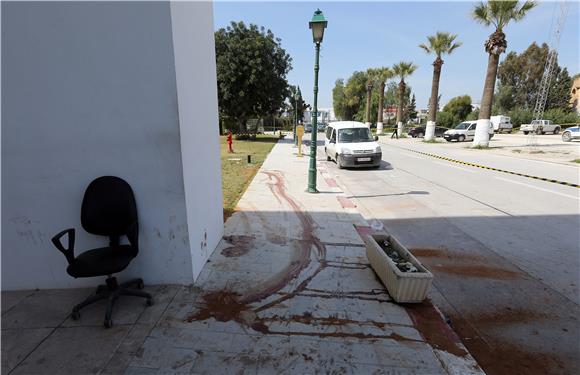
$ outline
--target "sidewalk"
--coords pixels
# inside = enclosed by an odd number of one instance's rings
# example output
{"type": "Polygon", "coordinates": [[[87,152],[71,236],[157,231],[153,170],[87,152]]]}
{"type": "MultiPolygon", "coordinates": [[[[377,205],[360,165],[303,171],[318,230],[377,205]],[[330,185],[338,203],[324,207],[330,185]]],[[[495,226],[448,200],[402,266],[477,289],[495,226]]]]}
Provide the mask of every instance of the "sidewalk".
{"type": "MultiPolygon", "coordinates": [[[[136,309],[127,321],[118,323],[110,330],[102,330],[96,309],[87,308],[79,322],[73,322],[66,316],[51,329],[40,324],[34,332],[19,325],[32,305],[39,310],[41,303],[31,303],[31,297],[46,298],[46,293],[38,292],[23,295],[3,293],[3,301],[13,301],[5,313],[3,302],[2,373],[29,373],[33,372],[72,373],[90,372],[138,374],[161,373],[288,373],[419,374],[478,373],[471,358],[446,325],[433,317],[432,311],[421,308],[405,308],[392,302],[368,263],[361,238],[353,224],[364,228],[367,224],[323,166],[319,167],[318,183],[319,194],[306,194],[308,157],[297,158],[291,142],[281,141],[275,146],[239,203],[238,210],[226,223],[224,239],[204,268],[195,287],[158,286],[151,288],[158,302],[150,309],[128,305],[126,300],[119,302],[119,310],[136,309]],[[23,331],[34,337],[49,334],[37,344],[20,342],[23,331]],[[88,323],[84,331],[66,331],[75,325],[88,323]],[[8,332],[11,342],[5,341],[8,332]]],[[[63,301],[62,312],[71,305],[68,297],[63,301]]],[[[120,321],[124,312],[116,311],[116,319],[120,321]]]]}

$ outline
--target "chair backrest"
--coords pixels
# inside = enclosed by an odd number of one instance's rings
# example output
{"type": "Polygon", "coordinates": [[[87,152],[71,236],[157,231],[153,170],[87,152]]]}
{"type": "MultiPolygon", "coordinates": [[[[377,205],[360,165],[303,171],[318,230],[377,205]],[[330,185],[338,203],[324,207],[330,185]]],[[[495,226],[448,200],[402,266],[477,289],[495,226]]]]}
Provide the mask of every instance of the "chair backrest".
{"type": "Polygon", "coordinates": [[[102,176],[92,181],[86,189],[82,203],[81,214],[81,223],[84,229],[89,233],[117,238],[122,235],[127,235],[130,226],[137,223],[138,218],[136,204],[133,192],[130,185],[122,179],[114,176],[102,176]]]}

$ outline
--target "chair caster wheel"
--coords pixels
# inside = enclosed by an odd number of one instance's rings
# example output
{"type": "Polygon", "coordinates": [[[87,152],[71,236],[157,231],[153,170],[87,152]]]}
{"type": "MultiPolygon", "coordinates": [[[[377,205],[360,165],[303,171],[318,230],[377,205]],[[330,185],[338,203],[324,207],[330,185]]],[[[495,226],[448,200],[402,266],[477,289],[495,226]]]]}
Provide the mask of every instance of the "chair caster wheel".
{"type": "Polygon", "coordinates": [[[112,319],[105,319],[105,320],[104,324],[105,328],[111,328],[113,325],[112,319]]]}
{"type": "Polygon", "coordinates": [[[142,289],[144,288],[144,284],[142,280],[140,280],[137,284],[137,286],[136,284],[137,289],[142,289]]]}
{"type": "Polygon", "coordinates": [[[80,312],[78,311],[73,311],[71,314],[71,318],[74,320],[79,320],[80,318],[80,312]]]}
{"type": "Polygon", "coordinates": [[[154,303],[153,299],[151,298],[150,298],[146,300],[146,306],[152,306],[154,303]]]}

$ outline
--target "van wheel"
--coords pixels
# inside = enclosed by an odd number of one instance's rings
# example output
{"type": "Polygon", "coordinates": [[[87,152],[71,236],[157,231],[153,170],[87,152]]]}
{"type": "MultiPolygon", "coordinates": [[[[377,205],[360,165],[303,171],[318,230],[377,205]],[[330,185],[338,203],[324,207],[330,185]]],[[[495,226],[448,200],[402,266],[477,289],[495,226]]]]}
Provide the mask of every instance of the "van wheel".
{"type": "Polygon", "coordinates": [[[529,132],[527,131],[523,131],[524,136],[525,135],[528,135],[529,132]]]}
{"type": "Polygon", "coordinates": [[[341,157],[337,155],[336,158],[336,162],[339,169],[344,169],[344,167],[341,162],[341,157]]]}
{"type": "Polygon", "coordinates": [[[560,128],[558,127],[556,128],[555,129],[553,133],[555,135],[559,134],[560,130],[560,128]]]}
{"type": "Polygon", "coordinates": [[[465,136],[463,135],[459,135],[458,140],[458,142],[464,142],[465,140],[465,136]]]}

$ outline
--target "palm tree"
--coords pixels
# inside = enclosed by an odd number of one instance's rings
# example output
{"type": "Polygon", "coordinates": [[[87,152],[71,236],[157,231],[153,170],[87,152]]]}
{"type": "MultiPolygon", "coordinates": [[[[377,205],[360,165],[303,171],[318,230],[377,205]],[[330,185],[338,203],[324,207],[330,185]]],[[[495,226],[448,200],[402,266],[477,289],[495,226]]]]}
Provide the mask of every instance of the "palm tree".
{"type": "Polygon", "coordinates": [[[441,56],[444,54],[451,54],[454,50],[463,44],[460,42],[455,42],[457,35],[452,34],[445,32],[438,32],[433,36],[428,36],[428,45],[424,44],[418,46],[428,53],[437,55],[433,63],[434,68],[433,75],[430,101],[429,102],[429,112],[424,139],[428,141],[434,139],[434,135],[436,122],[437,107],[439,84],[441,73],[441,69],[444,62],[441,56]]]}
{"type": "Polygon", "coordinates": [[[393,77],[393,73],[391,69],[387,67],[381,67],[373,70],[374,78],[375,82],[378,83],[379,91],[379,97],[377,117],[377,134],[381,134],[383,129],[383,118],[384,100],[386,81],[393,77]]]}
{"type": "Polygon", "coordinates": [[[402,61],[393,66],[392,70],[395,77],[400,78],[399,87],[399,104],[397,110],[397,115],[396,119],[397,123],[397,134],[401,137],[403,129],[402,119],[404,103],[404,99],[406,91],[406,87],[405,78],[411,75],[418,67],[411,62],[406,62],[402,61]]]}
{"type": "Polygon", "coordinates": [[[534,1],[526,1],[522,3],[517,0],[505,1],[507,0],[491,0],[486,3],[481,2],[474,7],[472,14],[473,18],[478,22],[486,26],[492,25],[496,29],[489,37],[485,44],[485,51],[489,54],[487,70],[483,93],[481,102],[479,116],[473,146],[488,146],[489,142],[489,126],[494,90],[498,67],[500,54],[504,52],[507,48],[507,41],[503,31],[510,21],[517,22],[524,18],[528,12],[538,4],[534,1]]]}

